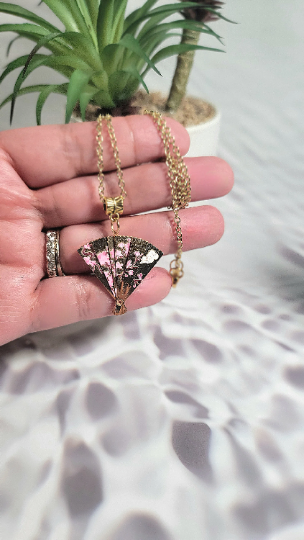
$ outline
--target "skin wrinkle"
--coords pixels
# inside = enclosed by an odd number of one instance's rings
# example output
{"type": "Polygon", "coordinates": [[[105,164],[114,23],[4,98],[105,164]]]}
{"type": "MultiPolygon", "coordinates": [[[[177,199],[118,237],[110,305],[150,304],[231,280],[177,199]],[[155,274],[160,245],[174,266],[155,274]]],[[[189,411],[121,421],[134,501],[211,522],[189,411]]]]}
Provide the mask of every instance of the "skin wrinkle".
{"type": "MultiPolygon", "coordinates": [[[[86,163],[88,151],[84,149],[79,138],[78,132],[73,132],[72,138],[75,142],[75,146],[74,155],[76,154],[79,159],[78,176],[87,172],[83,167],[83,163],[86,163]],[[78,151],[75,150],[78,149],[78,151]]],[[[90,167],[94,172],[97,171],[97,160],[95,146],[95,127],[91,122],[91,129],[90,134],[92,141],[90,146],[92,153],[89,159],[89,163],[93,163],[90,167]]]]}
{"type": "Polygon", "coordinates": [[[41,288],[39,288],[40,282],[41,281],[39,281],[36,286],[30,305],[29,314],[29,326],[28,333],[33,333],[39,330],[41,328],[37,328],[37,323],[39,322],[40,324],[40,319],[36,317],[39,311],[40,297],[41,288]]]}
{"type": "MultiPolygon", "coordinates": [[[[20,269],[15,269],[11,267],[11,269],[6,269],[9,274],[10,288],[6,291],[2,289],[0,295],[1,305],[0,320],[1,326],[0,339],[0,343],[3,343],[3,337],[9,336],[13,333],[12,339],[24,334],[28,331],[28,315],[27,306],[28,302],[31,297],[30,283],[26,283],[27,276],[34,273],[26,269],[21,269],[22,274],[20,276],[20,269]],[[19,322],[19,335],[14,334],[15,325],[19,322]],[[14,300],[12,303],[10,292],[11,287],[14,291],[14,300]],[[25,312],[20,325],[20,311],[25,312]]],[[[1,265],[0,269],[3,270],[3,265],[1,265]]],[[[1,276],[3,279],[3,273],[1,272],[1,276]]]]}
{"type": "MultiPolygon", "coordinates": [[[[43,211],[43,202],[40,198],[40,193],[38,192],[42,190],[33,190],[32,194],[33,202],[33,206],[35,210],[36,210],[39,217],[39,219],[41,223],[41,229],[43,229],[45,220],[45,217],[43,211]]],[[[46,215],[50,212],[49,207],[50,209],[50,205],[49,204],[45,213],[46,215]]]]}
{"type": "MultiPolygon", "coordinates": [[[[25,208],[21,203],[25,202],[27,207],[32,210],[32,201],[31,192],[25,189],[20,193],[19,179],[17,178],[18,185],[16,185],[16,178],[9,178],[9,181],[4,185],[2,184],[0,188],[1,198],[1,203],[5,202],[5,204],[13,202],[15,207],[17,202],[13,199],[18,197],[18,205],[25,209],[25,208]]],[[[1,178],[4,177],[7,171],[0,171],[1,178]]],[[[10,175],[12,171],[11,169],[8,172],[10,175]]]]}
{"type": "MultiPolygon", "coordinates": [[[[89,160],[89,164],[90,162],[91,164],[89,168],[89,171],[85,170],[82,174],[86,174],[89,172],[90,174],[95,173],[97,172],[98,168],[97,164],[96,141],[96,122],[92,123],[91,121],[90,125],[91,129],[90,131],[91,141],[89,153],[90,151],[91,153],[89,160]]],[[[79,148],[80,147],[83,153],[81,160],[81,163],[85,163],[87,159],[88,152],[89,151],[84,149],[81,139],[80,140],[77,147],[79,148]]]]}
{"type": "Polygon", "coordinates": [[[39,331],[43,329],[41,326],[41,318],[39,315],[41,303],[41,299],[42,289],[40,286],[40,281],[37,285],[35,292],[32,299],[30,311],[29,324],[29,328],[28,332],[30,333],[34,333],[39,331]]]}
{"type": "MultiPolygon", "coordinates": [[[[67,162],[69,166],[68,169],[69,171],[69,167],[74,173],[75,165],[75,160],[77,164],[76,169],[77,174],[81,172],[81,167],[82,159],[79,159],[80,147],[77,143],[77,137],[76,132],[70,129],[63,129],[67,126],[62,125],[61,130],[63,135],[62,138],[62,154],[64,154],[67,162]],[[77,148],[77,152],[75,152],[75,148],[77,148]]],[[[68,172],[68,177],[70,177],[72,173],[68,172]]],[[[70,123],[68,126],[70,127],[70,123]]],[[[61,180],[64,181],[64,179],[61,180]]]]}
{"type": "MultiPolygon", "coordinates": [[[[21,221],[26,221],[38,220],[42,222],[41,216],[34,206],[32,198],[24,200],[16,200],[18,196],[15,195],[15,193],[11,193],[11,197],[7,198],[3,194],[3,190],[0,189],[0,212],[1,214],[0,221],[13,223],[21,221]]],[[[22,195],[19,197],[22,198],[22,195]]]]}
{"type": "Polygon", "coordinates": [[[32,299],[31,306],[29,322],[29,328],[28,332],[30,333],[34,333],[43,330],[43,326],[41,324],[41,316],[39,316],[42,302],[41,303],[41,298],[43,291],[44,290],[40,287],[40,281],[37,285],[35,292],[32,299]]]}
{"type": "Polygon", "coordinates": [[[28,267],[32,266],[33,262],[31,251],[31,246],[33,230],[31,227],[26,227],[26,223],[23,219],[20,223],[11,223],[7,221],[1,226],[0,231],[1,259],[1,263],[8,263],[14,266],[28,267]],[[22,230],[22,235],[20,234],[22,230]]]}
{"type": "Polygon", "coordinates": [[[173,211],[167,213],[167,225],[170,231],[169,235],[168,235],[170,239],[170,246],[169,248],[170,252],[175,251],[177,250],[178,246],[176,231],[176,226],[174,218],[174,214],[173,211]]]}
{"type": "Polygon", "coordinates": [[[22,177],[22,173],[18,166],[15,160],[11,154],[2,146],[1,139],[1,132],[0,135],[0,162],[2,165],[2,158],[3,156],[4,154],[4,158],[5,160],[8,164],[17,174],[21,179],[22,177]],[[3,154],[2,156],[2,151],[3,153],[3,154]]]}
{"type": "Polygon", "coordinates": [[[60,204],[59,202],[61,190],[58,195],[58,189],[64,182],[51,187],[52,189],[48,186],[39,190],[35,191],[34,205],[36,209],[39,214],[42,224],[42,228],[48,229],[55,228],[59,226],[63,227],[62,222],[64,218],[62,211],[62,207],[60,210],[60,204]]]}
{"type": "MultiPolygon", "coordinates": [[[[126,121],[129,128],[129,140],[131,141],[132,155],[133,159],[133,163],[138,163],[141,161],[140,160],[137,154],[135,141],[134,132],[132,125],[132,122],[130,117],[126,117],[126,121]]],[[[115,130],[115,126],[114,124],[114,128],[115,130]]],[[[128,148],[130,147],[128,146],[127,146],[128,148]]]]}
{"type": "Polygon", "coordinates": [[[86,280],[78,279],[75,287],[76,295],[75,299],[79,316],[79,320],[89,320],[92,316],[93,311],[95,317],[103,317],[111,313],[113,304],[113,300],[109,293],[105,291],[101,283],[94,277],[86,276],[86,280]],[[96,293],[96,289],[99,289],[104,296],[103,302],[101,304],[99,297],[96,293]],[[94,288],[87,286],[88,279],[94,286],[94,288]]]}
{"type": "Polygon", "coordinates": [[[85,287],[84,283],[78,280],[75,285],[75,301],[77,308],[79,320],[87,320],[91,309],[87,307],[92,305],[91,304],[92,295],[91,290],[85,287]]]}
{"type": "MultiPolygon", "coordinates": [[[[1,168],[2,170],[3,161],[7,163],[7,165],[15,171],[17,172],[16,165],[13,159],[7,151],[1,146],[0,147],[0,158],[1,168]]],[[[0,134],[0,139],[1,137],[1,132],[0,134]]],[[[1,140],[0,143],[1,145],[1,140]]]]}
{"type": "MultiPolygon", "coordinates": [[[[55,192],[54,190],[50,190],[51,192],[51,199],[52,199],[49,205],[49,208],[53,210],[54,210],[56,218],[57,218],[58,222],[59,223],[60,223],[62,219],[62,215],[59,209],[59,207],[57,203],[57,200],[55,196],[55,192]]],[[[42,218],[43,220],[43,216],[42,214],[42,218]]]]}

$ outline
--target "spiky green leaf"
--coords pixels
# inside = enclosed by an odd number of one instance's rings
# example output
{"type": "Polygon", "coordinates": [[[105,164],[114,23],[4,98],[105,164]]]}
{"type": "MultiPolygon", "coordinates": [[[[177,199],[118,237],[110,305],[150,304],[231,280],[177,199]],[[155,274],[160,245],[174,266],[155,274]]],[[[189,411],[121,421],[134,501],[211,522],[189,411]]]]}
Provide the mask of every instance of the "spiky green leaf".
{"type": "Polygon", "coordinates": [[[66,94],[67,88],[66,89],[67,85],[66,83],[63,85],[46,85],[46,87],[41,91],[37,101],[36,108],[36,119],[37,125],[41,125],[41,116],[43,107],[47,99],[51,93],[57,93],[66,94]]]}
{"type": "Polygon", "coordinates": [[[90,84],[93,84],[97,89],[101,90],[108,91],[108,76],[104,69],[100,71],[94,71],[92,75],[90,84]]]}
{"type": "Polygon", "coordinates": [[[76,2],[85,22],[85,24],[88,30],[88,32],[91,37],[93,43],[96,48],[98,47],[98,42],[96,34],[96,25],[93,20],[86,0],[76,0],[76,2]]]}
{"type": "MultiPolygon", "coordinates": [[[[64,55],[55,57],[51,55],[47,56],[42,60],[41,65],[52,68],[62,74],[62,67],[72,68],[68,72],[70,76],[74,70],[79,69],[84,71],[90,69],[89,65],[81,59],[74,55],[70,54],[71,55],[64,55]]],[[[36,55],[35,59],[38,56],[36,55]]]]}
{"type": "MultiPolygon", "coordinates": [[[[114,101],[119,102],[126,100],[130,97],[129,92],[128,86],[130,83],[130,74],[125,71],[117,71],[109,77],[109,88],[110,92],[113,97],[114,101]]],[[[139,85],[138,81],[133,78],[133,85],[135,83],[134,87],[137,88],[139,85]]]]}
{"type": "Polygon", "coordinates": [[[218,39],[221,39],[211,29],[202,24],[197,23],[193,25],[193,21],[185,20],[176,20],[167,23],[159,24],[149,29],[145,32],[141,34],[141,37],[138,37],[139,42],[143,45],[148,42],[152,38],[154,38],[156,34],[160,34],[165,37],[167,32],[171,30],[180,29],[187,29],[201,33],[212,35],[218,39]]]}
{"type": "Polygon", "coordinates": [[[222,15],[221,12],[210,7],[205,7],[205,6],[203,7],[204,11],[208,11],[214,14],[219,18],[225,21],[233,24],[237,24],[236,22],[229,19],[222,15]]]}
{"type": "Polygon", "coordinates": [[[133,67],[129,67],[131,68],[126,68],[123,70],[131,74],[133,78],[138,80],[139,84],[140,82],[144,88],[149,95],[149,90],[143,78],[137,69],[133,67]]]}
{"type": "Polygon", "coordinates": [[[42,0],[55,14],[63,24],[68,32],[80,32],[84,36],[90,36],[89,32],[82,14],[75,0],[42,0]]]}
{"type": "Polygon", "coordinates": [[[123,59],[124,49],[120,44],[108,44],[103,50],[101,54],[101,58],[103,66],[106,71],[109,76],[116,71],[119,67],[119,66],[123,59]]]}
{"type": "MultiPolygon", "coordinates": [[[[78,57],[90,65],[93,69],[98,70],[102,69],[102,64],[97,51],[93,45],[91,40],[76,32],[61,32],[49,34],[45,30],[41,29],[41,34],[37,33],[34,40],[38,43],[30,53],[30,58],[34,56],[41,47],[44,47],[55,50],[61,54],[71,54],[78,57]]],[[[24,25],[15,25],[19,27],[29,26],[26,24],[24,25]]],[[[22,29],[22,31],[27,32],[27,27],[26,29],[22,29]]],[[[1,25],[0,27],[0,33],[1,31],[1,25]]]]}
{"type": "MultiPolygon", "coordinates": [[[[49,85],[32,85],[27,87],[20,89],[18,93],[18,97],[24,95],[31,93],[39,92],[43,91],[46,87],[49,87],[49,85]]],[[[64,83],[58,87],[56,91],[56,93],[62,94],[66,94],[67,90],[67,83],[64,83]]],[[[12,100],[14,96],[13,92],[0,103],[0,109],[12,100]]]]}
{"type": "MultiPolygon", "coordinates": [[[[170,31],[176,28],[187,29],[199,33],[211,35],[217,38],[222,44],[222,42],[219,36],[214,36],[213,32],[207,27],[203,24],[198,23],[197,25],[193,24],[195,21],[182,20],[184,21],[174,21],[167,23],[159,24],[152,28],[139,40],[149,57],[151,57],[152,53],[167,39],[171,37],[177,36],[181,37],[181,35],[170,31]]],[[[141,64],[141,68],[144,66],[141,64]]]]}
{"type": "Polygon", "coordinates": [[[94,30],[96,31],[97,22],[99,5],[99,0],[86,0],[86,1],[90,15],[93,25],[94,30]]]}
{"type": "Polygon", "coordinates": [[[110,109],[114,107],[115,107],[116,103],[113,100],[109,92],[103,90],[99,90],[94,96],[94,102],[99,106],[102,108],[110,109]]]}
{"type": "Polygon", "coordinates": [[[140,25],[142,21],[142,17],[146,15],[151,7],[156,4],[158,0],[147,0],[142,7],[137,9],[130,13],[128,17],[125,20],[124,28],[124,32],[127,33],[130,31],[134,34],[135,34],[140,25]],[[132,28],[132,30],[128,29],[132,28]]]}
{"type": "MultiPolygon", "coordinates": [[[[29,23],[22,23],[20,24],[6,24],[0,25],[0,33],[8,31],[17,33],[19,37],[27,38],[35,43],[39,43],[39,41],[46,37],[55,35],[50,33],[43,28],[33,24],[29,23]]],[[[62,53],[67,50],[67,46],[63,42],[59,40],[56,43],[52,38],[49,42],[48,39],[44,45],[43,45],[54,53],[62,53]]]]}
{"type": "Polygon", "coordinates": [[[89,7],[86,0],[74,0],[78,8],[81,13],[84,20],[87,26],[89,27],[91,26],[92,31],[93,29],[92,20],[90,12],[89,7]]]}
{"type": "Polygon", "coordinates": [[[59,31],[59,29],[34,13],[26,9],[14,4],[4,2],[0,2],[0,12],[9,14],[17,16],[32,22],[44,28],[50,32],[54,32],[59,31]]]}
{"type": "MultiPolygon", "coordinates": [[[[159,32],[155,34],[154,38],[149,40],[148,44],[145,44],[145,48],[149,56],[163,43],[168,39],[172,38],[173,37],[179,37],[180,39],[180,34],[173,32],[159,32]]],[[[143,62],[139,64],[141,68],[145,65],[144,64],[143,62]]]]}
{"type": "Polygon", "coordinates": [[[205,29],[209,31],[211,35],[212,35],[218,39],[222,44],[223,42],[223,38],[218,34],[211,28],[207,24],[203,23],[202,23],[205,29]]]}
{"type": "Polygon", "coordinates": [[[113,36],[114,32],[113,27],[114,12],[114,8],[115,0],[108,0],[106,1],[101,1],[99,7],[97,23],[97,32],[99,52],[102,53],[105,46],[113,42],[113,36]]]}
{"type": "Polygon", "coordinates": [[[6,53],[6,57],[8,57],[10,53],[12,46],[15,42],[16,41],[20,39],[21,37],[22,36],[17,36],[13,38],[9,43],[7,47],[6,53]]]}
{"type": "Polygon", "coordinates": [[[113,25],[113,32],[114,30],[113,39],[113,43],[115,43],[119,42],[123,34],[125,17],[125,13],[128,1],[129,0],[115,0],[114,8],[113,25]]]}
{"type": "Polygon", "coordinates": [[[159,51],[153,56],[152,60],[155,64],[166,58],[189,51],[194,50],[205,50],[217,52],[226,52],[221,49],[207,47],[198,45],[184,44],[179,44],[177,45],[172,45],[164,48],[159,51]]]}
{"type": "MultiPolygon", "coordinates": [[[[54,57],[53,55],[46,55],[36,54],[29,64],[25,72],[23,71],[21,78],[21,85],[27,77],[36,69],[42,66],[49,67],[55,70],[59,73],[68,77],[70,77],[74,69],[80,69],[84,70],[89,69],[89,65],[77,57],[72,55],[66,55],[54,57]]],[[[29,55],[24,55],[9,63],[7,67],[2,74],[0,78],[0,84],[6,76],[14,70],[20,67],[24,67],[27,63],[29,55]]]]}
{"type": "Polygon", "coordinates": [[[153,19],[156,17],[160,17],[165,18],[176,13],[180,13],[183,9],[191,7],[198,7],[198,4],[194,2],[178,2],[173,4],[168,4],[156,8],[139,15],[139,17],[130,25],[125,27],[125,33],[135,34],[140,24],[144,21],[148,19],[149,27],[151,27],[155,24],[162,19],[153,19]]]}
{"type": "Polygon", "coordinates": [[[92,69],[97,71],[102,69],[102,63],[99,55],[97,50],[94,46],[91,40],[87,38],[76,32],[65,32],[62,37],[62,41],[67,45],[73,48],[73,54],[77,55],[81,59],[86,62],[90,65],[92,69]]]}
{"type": "Polygon", "coordinates": [[[55,33],[51,33],[39,40],[38,44],[34,48],[30,54],[22,71],[18,77],[14,87],[13,98],[11,102],[11,106],[10,121],[12,123],[13,116],[14,112],[15,102],[17,96],[23,81],[24,81],[29,64],[38,50],[45,44],[62,34],[60,31],[55,33]]]}
{"type": "MultiPolygon", "coordinates": [[[[137,69],[132,65],[133,66],[127,67],[127,66],[123,69],[116,72],[118,75],[117,79],[119,82],[119,73],[120,74],[125,77],[124,73],[128,75],[128,79],[126,79],[127,83],[133,79],[134,79],[134,83],[141,84],[149,95],[149,90],[143,78],[137,69]]],[[[111,80],[111,85],[113,85],[113,81],[114,79],[111,80]]]]}
{"type": "Polygon", "coordinates": [[[65,122],[67,123],[69,122],[74,108],[76,104],[79,100],[82,92],[87,85],[93,72],[84,72],[80,70],[75,70],[71,76],[68,88],[67,95],[67,101],[65,122]]]}
{"type": "Polygon", "coordinates": [[[162,75],[156,67],[154,63],[147,55],[144,50],[140,45],[138,41],[130,34],[125,34],[119,43],[121,45],[127,49],[134,53],[145,61],[151,69],[152,68],[158,75],[162,75]]]}
{"type": "MultiPolygon", "coordinates": [[[[24,67],[28,59],[28,55],[24,55],[11,62],[7,65],[5,69],[2,73],[0,77],[0,84],[6,77],[8,75],[14,70],[20,67],[24,67]]],[[[45,58],[45,55],[37,55],[39,59],[45,58]]]]}
{"type": "Polygon", "coordinates": [[[35,41],[39,40],[43,36],[47,35],[49,33],[44,29],[36,25],[28,23],[14,24],[10,23],[0,25],[0,32],[14,32],[23,37],[27,37],[35,41]]]}
{"type": "Polygon", "coordinates": [[[95,88],[91,90],[84,90],[80,95],[79,102],[82,120],[85,121],[86,110],[87,106],[89,103],[94,97],[98,92],[95,88]]]}

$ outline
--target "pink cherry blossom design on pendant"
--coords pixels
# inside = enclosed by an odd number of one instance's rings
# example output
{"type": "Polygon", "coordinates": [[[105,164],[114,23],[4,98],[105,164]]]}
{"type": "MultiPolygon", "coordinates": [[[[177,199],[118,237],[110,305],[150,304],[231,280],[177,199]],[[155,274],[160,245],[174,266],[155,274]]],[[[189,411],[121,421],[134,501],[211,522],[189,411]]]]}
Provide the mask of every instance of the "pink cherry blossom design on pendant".
{"type": "Polygon", "coordinates": [[[115,306],[113,312],[116,315],[126,313],[125,301],[140,284],[163,254],[160,250],[145,240],[138,238],[117,235],[103,238],[93,241],[81,247],[78,251],[90,268],[93,269],[95,275],[106,288],[115,300],[115,306]]]}

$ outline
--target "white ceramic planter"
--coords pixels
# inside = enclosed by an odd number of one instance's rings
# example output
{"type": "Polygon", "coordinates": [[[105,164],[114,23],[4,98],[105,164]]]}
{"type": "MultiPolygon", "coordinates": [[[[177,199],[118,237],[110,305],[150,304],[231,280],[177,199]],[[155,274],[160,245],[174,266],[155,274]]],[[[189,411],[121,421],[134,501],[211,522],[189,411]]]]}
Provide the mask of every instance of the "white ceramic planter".
{"type": "Polygon", "coordinates": [[[209,156],[216,155],[220,129],[221,113],[216,109],[216,115],[210,120],[204,123],[194,126],[188,127],[187,130],[190,136],[190,148],[187,157],[205,156],[209,156]]]}

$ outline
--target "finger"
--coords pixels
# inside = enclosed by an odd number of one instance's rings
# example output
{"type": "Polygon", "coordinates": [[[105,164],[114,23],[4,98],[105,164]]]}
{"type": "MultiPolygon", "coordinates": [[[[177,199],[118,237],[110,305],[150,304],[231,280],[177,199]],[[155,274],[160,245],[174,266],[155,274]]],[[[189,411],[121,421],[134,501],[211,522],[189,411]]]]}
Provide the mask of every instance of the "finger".
{"type": "MultiPolygon", "coordinates": [[[[96,138],[96,122],[87,122],[74,124],[32,127],[0,132],[0,146],[10,157],[16,170],[26,183],[33,188],[38,188],[71,179],[75,177],[97,173],[96,138]]],[[[113,121],[122,167],[129,167],[141,163],[156,160],[164,156],[163,145],[153,121],[149,116],[134,116],[113,118],[113,121]]],[[[182,154],[186,153],[189,147],[189,136],[186,130],[177,122],[171,119],[165,119],[170,127],[182,154]]],[[[112,148],[107,130],[104,128],[104,167],[106,171],[115,169],[115,165],[112,148]]]]}
{"type": "MultiPolygon", "coordinates": [[[[33,315],[32,332],[40,331],[81,321],[99,318],[111,315],[114,305],[114,300],[102,285],[95,277],[83,276],[70,276],[66,277],[47,279],[40,283],[36,293],[37,299],[33,315]]],[[[169,293],[172,281],[168,272],[160,268],[154,268],[126,301],[126,306],[128,311],[155,304],[160,301],[169,293]]]]}
{"type": "MultiPolygon", "coordinates": [[[[89,176],[74,179],[43,188],[36,192],[36,208],[40,211],[45,228],[60,227],[103,220],[106,216],[98,192],[98,182],[96,176],[89,176]]],[[[167,174],[167,167],[165,163],[150,163],[124,170],[124,178],[126,183],[128,195],[124,203],[124,215],[135,214],[169,206],[173,202],[167,174]]],[[[233,172],[229,165],[222,159],[214,157],[202,157],[185,159],[191,179],[191,195],[192,201],[196,201],[223,196],[229,192],[233,183],[233,172]]],[[[106,177],[106,192],[109,197],[118,195],[117,177],[115,173],[108,173],[106,177]]]]}
{"type": "MultiPolygon", "coordinates": [[[[180,211],[184,251],[202,247],[216,243],[221,237],[224,231],[224,223],[221,213],[215,208],[211,206],[204,206],[190,208],[180,211]]],[[[121,234],[142,238],[153,244],[165,254],[174,253],[177,248],[175,226],[172,212],[159,212],[144,215],[122,218],[121,223],[121,234]]],[[[62,229],[60,237],[60,246],[61,262],[65,273],[70,274],[89,272],[89,268],[77,251],[83,245],[91,241],[112,234],[108,220],[98,224],[77,225],[62,229]]]]}

